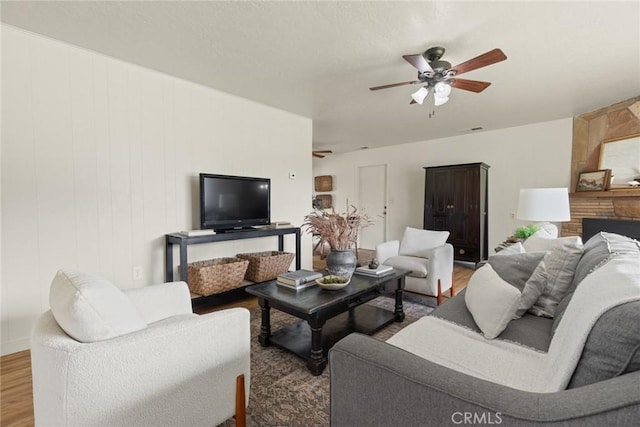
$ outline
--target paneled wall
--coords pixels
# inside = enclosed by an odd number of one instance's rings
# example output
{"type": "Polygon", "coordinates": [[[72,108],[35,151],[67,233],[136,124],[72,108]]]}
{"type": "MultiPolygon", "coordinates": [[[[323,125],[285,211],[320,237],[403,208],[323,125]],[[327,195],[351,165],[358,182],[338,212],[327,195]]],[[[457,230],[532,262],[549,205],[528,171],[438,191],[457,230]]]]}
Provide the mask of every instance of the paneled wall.
{"type": "MultiPolygon", "coordinates": [[[[2,354],[25,349],[34,319],[48,308],[48,288],[56,270],[65,267],[101,274],[123,288],[163,282],[164,233],[198,228],[198,173],[204,172],[272,178],[272,219],[300,225],[310,209],[312,191],[311,164],[311,120],[7,26],[2,26],[2,354]],[[143,279],[133,281],[132,267],[142,267],[143,279]],[[288,179],[289,172],[296,172],[297,180],[288,179]]],[[[277,237],[189,247],[192,260],[277,248],[277,237]]],[[[302,266],[311,267],[311,240],[304,234],[302,266]]],[[[294,250],[293,236],[285,238],[285,249],[294,250]]]]}
{"type": "MultiPolygon", "coordinates": [[[[572,157],[571,168],[571,192],[575,189],[578,176],[580,172],[598,170],[601,141],[640,133],[640,96],[573,118],[573,127],[572,157]]],[[[562,224],[561,235],[582,235],[582,218],[596,218],[640,220],[640,189],[631,189],[624,191],[611,191],[596,193],[579,193],[570,195],[571,213],[571,221],[562,224]]]]}

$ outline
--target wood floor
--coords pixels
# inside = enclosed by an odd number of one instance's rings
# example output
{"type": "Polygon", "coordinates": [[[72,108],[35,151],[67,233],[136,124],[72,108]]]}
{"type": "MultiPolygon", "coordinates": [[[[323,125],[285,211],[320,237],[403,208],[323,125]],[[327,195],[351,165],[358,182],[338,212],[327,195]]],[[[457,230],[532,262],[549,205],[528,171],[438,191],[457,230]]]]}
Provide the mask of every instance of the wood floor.
{"type": "MultiPolygon", "coordinates": [[[[9,427],[34,426],[32,393],[30,352],[27,350],[0,357],[0,382],[1,386],[0,397],[0,426],[9,427]]],[[[457,292],[461,291],[466,286],[473,270],[463,265],[454,264],[454,278],[457,292]]],[[[230,304],[213,307],[200,307],[195,311],[202,313],[220,310],[225,308],[242,306],[248,308],[258,306],[256,297],[248,297],[230,304]]],[[[359,261],[367,264],[373,256],[373,251],[359,250],[359,261]]],[[[314,269],[320,270],[324,268],[324,261],[319,254],[314,256],[314,269]]]]}

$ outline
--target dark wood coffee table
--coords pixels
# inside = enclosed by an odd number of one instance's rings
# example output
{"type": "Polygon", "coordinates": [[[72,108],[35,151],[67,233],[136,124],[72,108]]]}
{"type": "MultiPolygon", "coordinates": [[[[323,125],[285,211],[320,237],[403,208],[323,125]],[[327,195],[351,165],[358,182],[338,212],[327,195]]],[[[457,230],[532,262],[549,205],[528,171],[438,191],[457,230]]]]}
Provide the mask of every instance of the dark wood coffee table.
{"type": "Polygon", "coordinates": [[[370,335],[393,321],[400,322],[404,320],[402,294],[405,284],[405,277],[410,271],[396,269],[393,273],[379,278],[372,278],[354,274],[349,285],[340,290],[332,291],[325,290],[318,286],[310,287],[297,292],[278,285],[273,281],[247,287],[245,291],[258,297],[262,315],[261,331],[259,337],[260,344],[264,347],[272,344],[290,351],[306,360],[309,371],[314,375],[320,375],[326,367],[328,350],[340,339],[352,332],[358,332],[370,335]],[[271,307],[302,319],[302,321],[271,333],[270,311],[271,307]],[[381,295],[395,292],[395,308],[393,312],[369,305],[363,304],[381,295]]]}

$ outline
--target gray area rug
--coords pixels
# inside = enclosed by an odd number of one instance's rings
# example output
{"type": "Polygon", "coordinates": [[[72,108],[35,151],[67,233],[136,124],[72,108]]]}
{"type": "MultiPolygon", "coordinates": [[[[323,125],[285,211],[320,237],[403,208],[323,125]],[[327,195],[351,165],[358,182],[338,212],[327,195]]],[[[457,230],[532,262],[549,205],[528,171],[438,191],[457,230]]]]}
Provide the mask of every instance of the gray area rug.
{"type": "MultiPolygon", "coordinates": [[[[247,426],[329,426],[329,367],[319,376],[313,376],[307,369],[304,361],[293,354],[275,347],[262,348],[257,340],[260,328],[260,307],[251,310],[251,378],[249,404],[247,410],[247,426]]],[[[406,317],[404,322],[391,324],[374,334],[374,338],[385,341],[406,326],[431,312],[433,307],[405,301],[403,305],[406,317]]],[[[272,331],[300,320],[277,310],[271,309],[271,321],[272,331]]],[[[394,309],[394,299],[386,297],[379,297],[368,303],[391,311],[394,309]]],[[[235,426],[234,420],[230,419],[223,423],[224,427],[235,426]]]]}

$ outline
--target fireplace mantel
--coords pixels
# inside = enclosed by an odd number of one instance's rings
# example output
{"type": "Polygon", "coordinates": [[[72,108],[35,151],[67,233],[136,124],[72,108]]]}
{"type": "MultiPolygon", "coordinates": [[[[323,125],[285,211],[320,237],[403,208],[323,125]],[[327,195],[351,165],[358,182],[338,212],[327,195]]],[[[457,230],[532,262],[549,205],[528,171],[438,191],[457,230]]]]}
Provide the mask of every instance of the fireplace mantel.
{"type": "MultiPolygon", "coordinates": [[[[573,127],[571,178],[571,188],[576,188],[576,183],[580,172],[598,170],[600,147],[603,140],[616,138],[640,133],[640,97],[635,97],[624,101],[574,118],[573,127]]],[[[640,188],[629,188],[595,192],[575,192],[570,194],[571,221],[562,224],[561,236],[582,235],[582,218],[591,218],[640,220],[640,188]]]]}
{"type": "Polygon", "coordinates": [[[570,193],[570,198],[618,198],[623,197],[640,198],[640,188],[635,189],[631,188],[629,189],[620,189],[605,191],[588,192],[584,192],[570,193]]]}

